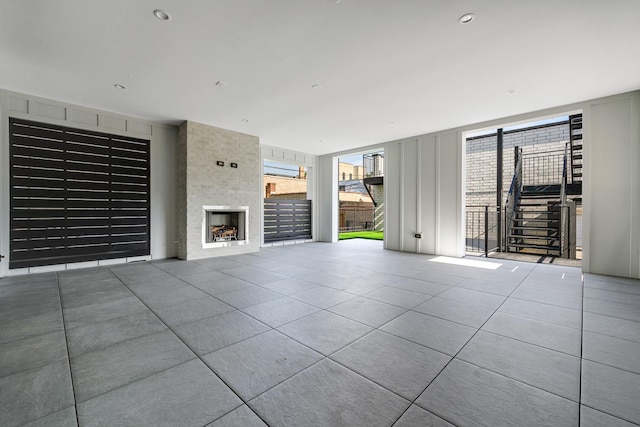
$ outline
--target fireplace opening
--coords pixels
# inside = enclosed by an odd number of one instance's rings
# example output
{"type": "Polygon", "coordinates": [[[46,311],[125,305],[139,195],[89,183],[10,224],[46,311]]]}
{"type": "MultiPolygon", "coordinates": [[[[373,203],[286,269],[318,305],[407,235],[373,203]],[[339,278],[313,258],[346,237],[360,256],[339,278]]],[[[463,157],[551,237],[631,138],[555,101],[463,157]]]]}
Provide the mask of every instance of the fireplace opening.
{"type": "Polygon", "coordinates": [[[209,247],[230,246],[247,243],[248,237],[247,229],[248,211],[248,207],[210,206],[203,206],[203,247],[209,247]]]}

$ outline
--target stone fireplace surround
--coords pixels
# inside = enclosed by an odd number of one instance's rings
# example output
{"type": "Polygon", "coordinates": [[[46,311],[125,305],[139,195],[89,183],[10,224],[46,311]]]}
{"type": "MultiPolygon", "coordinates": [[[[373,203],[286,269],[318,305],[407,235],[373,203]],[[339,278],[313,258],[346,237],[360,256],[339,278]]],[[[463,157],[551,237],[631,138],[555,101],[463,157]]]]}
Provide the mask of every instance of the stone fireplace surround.
{"type": "Polygon", "coordinates": [[[260,210],[262,182],[259,141],[257,137],[194,122],[186,121],[179,127],[177,156],[178,162],[178,200],[177,207],[178,229],[178,257],[187,260],[259,251],[260,245],[260,210]],[[231,209],[241,207],[245,211],[245,239],[235,241],[207,242],[205,226],[206,222],[204,207],[231,209]],[[223,162],[225,166],[218,166],[217,162],[223,162]],[[235,163],[238,167],[230,167],[230,163],[235,163]]]}

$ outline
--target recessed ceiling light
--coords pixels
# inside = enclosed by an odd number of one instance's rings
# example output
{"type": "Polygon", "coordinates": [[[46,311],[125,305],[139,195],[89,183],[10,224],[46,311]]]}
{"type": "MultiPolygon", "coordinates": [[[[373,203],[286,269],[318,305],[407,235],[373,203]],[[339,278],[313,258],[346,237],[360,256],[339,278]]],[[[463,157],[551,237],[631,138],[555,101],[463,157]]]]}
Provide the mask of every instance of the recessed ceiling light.
{"type": "Polygon", "coordinates": [[[515,89],[510,89],[506,90],[507,95],[508,94],[512,94],[515,93],[515,89]]]}
{"type": "Polygon", "coordinates": [[[221,87],[225,85],[225,82],[221,81],[217,81],[215,84],[215,86],[220,87],[221,87]]]}
{"type": "Polygon", "coordinates": [[[317,90],[321,89],[323,87],[319,84],[315,84],[311,86],[312,89],[317,90]]]}
{"type": "Polygon", "coordinates": [[[123,90],[126,89],[126,86],[117,83],[115,84],[114,85],[115,88],[123,90]]]}
{"type": "Polygon", "coordinates": [[[157,9],[153,11],[153,13],[158,19],[163,21],[167,21],[171,20],[171,15],[163,10],[159,9],[157,9]]]}
{"type": "Polygon", "coordinates": [[[475,15],[472,13],[466,13],[459,18],[458,21],[461,24],[467,24],[471,22],[475,19],[475,15]]]}
{"type": "Polygon", "coordinates": [[[242,119],[241,121],[244,123],[248,123],[250,121],[247,119],[242,119]]]}

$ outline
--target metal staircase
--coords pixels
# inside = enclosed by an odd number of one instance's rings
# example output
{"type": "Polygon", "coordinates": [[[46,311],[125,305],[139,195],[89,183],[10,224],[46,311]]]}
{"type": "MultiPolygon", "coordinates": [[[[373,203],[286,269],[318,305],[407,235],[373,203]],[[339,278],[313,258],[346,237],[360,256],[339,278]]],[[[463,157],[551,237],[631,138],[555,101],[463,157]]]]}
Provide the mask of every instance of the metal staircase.
{"type": "Polygon", "coordinates": [[[567,206],[567,196],[573,196],[574,200],[579,199],[582,191],[582,114],[569,116],[570,139],[563,151],[540,153],[523,156],[521,150],[518,151],[518,157],[506,207],[506,251],[510,252],[558,256],[566,256],[570,242],[566,239],[569,227],[569,210],[567,206]]]}
{"type": "Polygon", "coordinates": [[[528,187],[524,186],[522,190],[519,203],[513,217],[510,232],[507,236],[507,248],[509,252],[522,252],[534,254],[561,256],[561,232],[560,228],[561,220],[561,202],[560,193],[555,191],[555,186],[542,191],[534,186],[528,187]]]}
{"type": "Polygon", "coordinates": [[[583,156],[582,151],[583,144],[582,133],[583,128],[582,125],[582,114],[569,116],[569,129],[570,139],[569,143],[570,147],[571,169],[570,178],[570,184],[574,184],[581,183],[583,174],[582,165],[583,156]]]}

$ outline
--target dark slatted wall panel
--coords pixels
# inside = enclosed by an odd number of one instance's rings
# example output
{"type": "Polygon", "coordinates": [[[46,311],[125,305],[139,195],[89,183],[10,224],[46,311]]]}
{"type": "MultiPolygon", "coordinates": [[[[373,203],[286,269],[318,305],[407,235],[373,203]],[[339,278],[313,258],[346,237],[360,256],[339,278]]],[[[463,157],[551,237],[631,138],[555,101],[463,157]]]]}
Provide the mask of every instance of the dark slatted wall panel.
{"type": "Polygon", "coordinates": [[[84,261],[146,255],[150,254],[150,141],[10,118],[10,268],[19,268],[84,261]]]}
{"type": "Polygon", "coordinates": [[[312,236],[311,221],[311,200],[293,200],[266,198],[264,201],[264,238],[265,242],[269,242],[296,239],[310,239],[312,236]]]}

